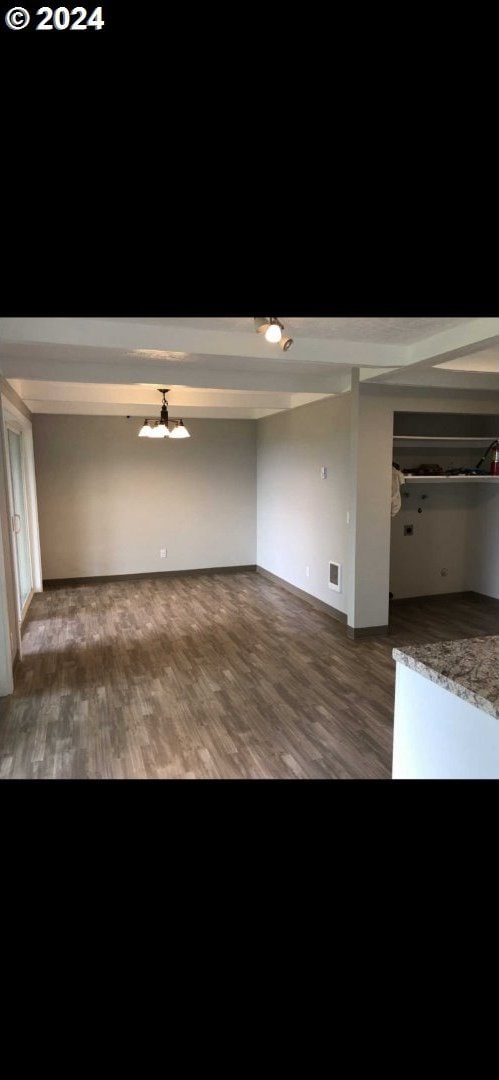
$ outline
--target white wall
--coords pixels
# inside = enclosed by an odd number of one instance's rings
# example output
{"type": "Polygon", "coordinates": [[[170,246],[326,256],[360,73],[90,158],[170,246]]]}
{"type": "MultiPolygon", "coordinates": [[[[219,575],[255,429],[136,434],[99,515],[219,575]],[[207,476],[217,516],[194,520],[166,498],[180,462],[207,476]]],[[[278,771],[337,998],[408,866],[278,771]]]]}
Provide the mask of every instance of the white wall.
{"type": "Polygon", "coordinates": [[[352,499],[354,503],[355,531],[354,567],[349,605],[349,625],[356,628],[388,625],[390,538],[391,478],[393,413],[384,406],[383,399],[367,397],[360,386],[352,391],[356,402],[356,426],[352,431],[352,442],[357,445],[352,481],[352,499]]]}
{"type": "MultiPolygon", "coordinates": [[[[401,510],[391,521],[390,574],[390,589],[396,598],[442,594],[473,589],[471,573],[473,564],[469,557],[469,536],[475,523],[475,488],[469,483],[439,486],[430,484],[419,483],[403,485],[401,510]],[[404,536],[404,525],[413,525],[413,536],[404,536]]],[[[460,466],[475,467],[483,451],[478,447],[423,447],[408,449],[395,444],[394,457],[401,468],[418,467],[422,462],[439,464],[445,470],[460,466]]]]}
{"type": "Polygon", "coordinates": [[[46,580],[251,564],[256,563],[256,434],[254,421],[188,420],[191,438],[187,440],[149,440],[136,437],[142,420],[109,417],[34,415],[33,424],[43,575],[46,580]],[[160,559],[160,549],[166,547],[167,559],[160,559]]]}
{"type": "Polygon", "coordinates": [[[473,490],[474,502],[474,520],[470,529],[468,540],[470,571],[470,588],[492,598],[499,599],[499,486],[483,484],[473,490]]]}
{"type": "Polygon", "coordinates": [[[347,612],[348,562],[350,535],[346,519],[350,498],[350,393],[258,420],[257,553],[258,565],[342,612],[347,612]],[[343,590],[340,594],[328,588],[329,560],[342,563],[343,590]],[[321,480],[321,466],[327,466],[328,478],[321,480]],[[305,576],[308,565],[311,576],[305,576]]]}
{"type": "MultiPolygon", "coordinates": [[[[377,386],[362,385],[359,390],[357,434],[358,451],[356,513],[356,539],[354,593],[352,597],[353,614],[349,621],[356,627],[381,626],[388,624],[391,519],[390,512],[391,482],[391,465],[393,458],[393,411],[471,413],[490,414],[499,410],[499,394],[453,393],[411,389],[406,390],[377,386]]],[[[424,592],[432,591],[425,586],[424,592]]],[[[456,578],[460,574],[456,567],[456,578]]]]}
{"type": "MultiPolygon", "coordinates": [[[[401,510],[391,521],[390,589],[396,599],[471,590],[471,564],[468,554],[468,538],[474,515],[474,490],[470,483],[437,486],[418,484],[404,484],[401,510]],[[404,536],[404,525],[413,525],[413,536],[404,536]]],[[[431,460],[437,460],[433,453],[431,460]]]]}

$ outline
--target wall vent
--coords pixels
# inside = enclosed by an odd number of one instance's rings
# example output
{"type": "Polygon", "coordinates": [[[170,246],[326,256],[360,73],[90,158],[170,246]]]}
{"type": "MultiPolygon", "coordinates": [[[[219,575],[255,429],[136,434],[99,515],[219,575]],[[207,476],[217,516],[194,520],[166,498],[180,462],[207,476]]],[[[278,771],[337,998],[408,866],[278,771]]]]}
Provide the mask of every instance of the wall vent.
{"type": "Polygon", "coordinates": [[[329,563],[329,588],[337,592],[341,592],[341,564],[331,561],[329,563]]]}

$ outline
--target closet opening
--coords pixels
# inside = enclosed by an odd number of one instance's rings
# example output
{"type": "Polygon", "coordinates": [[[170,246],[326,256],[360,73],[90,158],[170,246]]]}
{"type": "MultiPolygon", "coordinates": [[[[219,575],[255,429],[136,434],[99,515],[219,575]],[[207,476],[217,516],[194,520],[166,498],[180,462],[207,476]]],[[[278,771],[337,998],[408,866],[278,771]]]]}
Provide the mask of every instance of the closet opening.
{"type": "Polygon", "coordinates": [[[498,415],[395,412],[393,429],[392,490],[390,558],[390,600],[397,600],[471,592],[497,598],[498,592],[495,540],[499,500],[499,478],[493,471],[493,444],[499,437],[499,420],[498,415]]]}

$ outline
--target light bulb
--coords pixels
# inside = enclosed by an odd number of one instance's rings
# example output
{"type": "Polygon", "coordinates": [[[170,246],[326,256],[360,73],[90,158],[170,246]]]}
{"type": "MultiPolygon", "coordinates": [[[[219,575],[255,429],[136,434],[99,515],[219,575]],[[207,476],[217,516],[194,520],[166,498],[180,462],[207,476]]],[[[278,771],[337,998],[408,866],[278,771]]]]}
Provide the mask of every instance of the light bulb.
{"type": "Polygon", "coordinates": [[[188,431],[185,427],[182,420],[180,420],[174,430],[170,433],[170,437],[179,439],[182,438],[186,438],[190,437],[190,433],[188,431]]]}
{"type": "Polygon", "coordinates": [[[141,437],[151,437],[153,433],[151,428],[149,425],[147,420],[145,420],[143,425],[138,434],[140,438],[141,437]]]}
{"type": "Polygon", "coordinates": [[[164,438],[169,436],[169,432],[166,426],[162,424],[158,423],[151,431],[151,438],[164,438]]]}
{"type": "Polygon", "coordinates": [[[272,343],[276,343],[280,341],[282,334],[280,326],[276,323],[271,323],[265,333],[265,338],[268,342],[272,343]]]}

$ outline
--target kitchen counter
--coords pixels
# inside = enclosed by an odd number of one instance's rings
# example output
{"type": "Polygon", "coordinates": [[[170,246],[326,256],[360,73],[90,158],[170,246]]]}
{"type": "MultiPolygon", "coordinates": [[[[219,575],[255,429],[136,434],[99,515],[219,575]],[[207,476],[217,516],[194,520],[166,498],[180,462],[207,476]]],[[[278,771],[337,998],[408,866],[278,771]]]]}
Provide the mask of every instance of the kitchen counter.
{"type": "Polygon", "coordinates": [[[396,649],[392,650],[396,668],[393,756],[392,775],[393,779],[499,779],[499,635],[396,649]]]}
{"type": "Polygon", "coordinates": [[[393,650],[393,658],[480,709],[499,719],[499,636],[494,636],[454,641],[447,641],[434,644],[393,650]]]}

